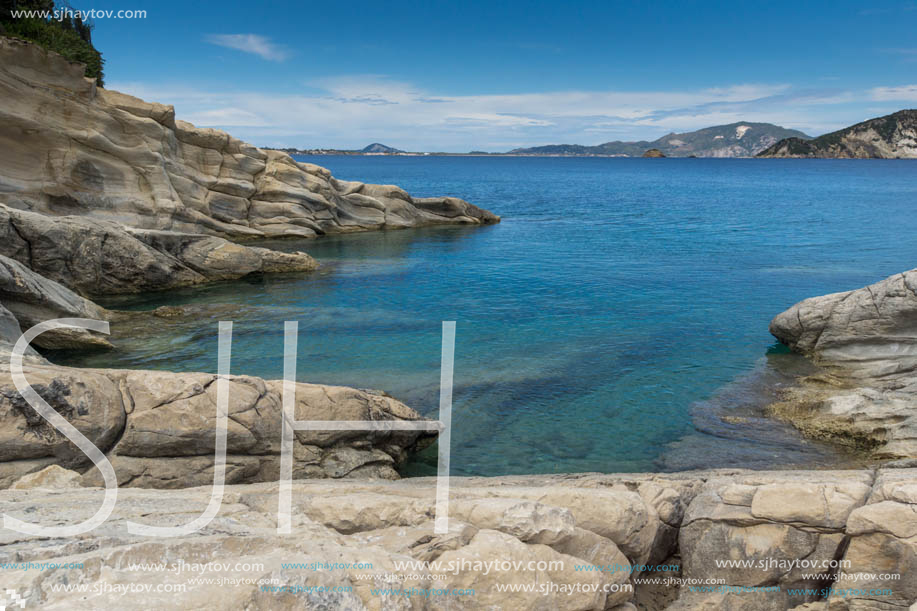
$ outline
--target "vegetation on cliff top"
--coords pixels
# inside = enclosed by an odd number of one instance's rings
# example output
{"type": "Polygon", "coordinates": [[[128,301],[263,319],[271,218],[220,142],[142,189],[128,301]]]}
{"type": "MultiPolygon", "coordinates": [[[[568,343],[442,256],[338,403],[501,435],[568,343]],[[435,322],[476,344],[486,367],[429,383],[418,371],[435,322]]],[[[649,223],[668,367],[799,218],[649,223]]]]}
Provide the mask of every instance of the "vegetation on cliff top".
{"type": "Polygon", "coordinates": [[[24,39],[38,44],[44,48],[58,53],[69,60],[84,63],[86,67],[85,76],[97,79],[99,86],[103,86],[103,67],[104,61],[101,54],[92,44],[91,35],[93,25],[84,21],[78,16],[78,12],[64,3],[55,4],[54,0],[0,0],[0,34],[24,39]],[[47,16],[13,17],[13,11],[43,11],[47,16]]]}

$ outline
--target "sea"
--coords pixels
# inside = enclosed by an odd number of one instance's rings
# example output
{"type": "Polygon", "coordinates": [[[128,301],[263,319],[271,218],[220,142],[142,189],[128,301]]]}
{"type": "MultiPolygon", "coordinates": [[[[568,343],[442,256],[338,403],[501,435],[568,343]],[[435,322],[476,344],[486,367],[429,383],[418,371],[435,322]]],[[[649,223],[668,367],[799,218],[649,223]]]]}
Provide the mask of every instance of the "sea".
{"type": "MultiPolygon", "coordinates": [[[[216,372],[217,319],[233,319],[232,372],[277,379],[283,376],[283,325],[288,320],[299,321],[298,381],[384,390],[430,418],[438,418],[442,321],[456,321],[451,450],[452,475],[495,475],[536,473],[668,471],[718,467],[774,468],[855,466],[863,459],[835,445],[805,439],[788,424],[768,418],[766,408],[795,377],[813,371],[806,359],[790,353],[767,332],[772,317],[804,298],[861,287],[917,266],[917,162],[901,160],[663,159],[424,156],[325,156],[297,158],[327,167],[340,179],[399,185],[415,196],[456,196],[501,215],[502,223],[494,226],[421,228],[270,242],[272,248],[307,251],[323,265],[318,272],[252,277],[213,285],[101,300],[108,307],[139,311],[165,305],[202,304],[214,313],[120,334],[116,350],[90,354],[51,353],[50,359],[67,365],[216,372]]],[[[435,474],[437,447],[430,447],[400,467],[404,476],[435,474]]]]}

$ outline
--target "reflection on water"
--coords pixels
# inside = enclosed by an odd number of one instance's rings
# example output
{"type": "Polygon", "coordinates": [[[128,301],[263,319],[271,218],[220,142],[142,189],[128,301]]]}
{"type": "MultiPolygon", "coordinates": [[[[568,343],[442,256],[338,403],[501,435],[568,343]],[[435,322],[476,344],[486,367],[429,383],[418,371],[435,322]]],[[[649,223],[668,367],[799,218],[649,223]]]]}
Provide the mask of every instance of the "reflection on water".
{"type": "MultiPolygon", "coordinates": [[[[916,242],[887,238],[917,232],[917,175],[903,164],[811,163],[751,160],[669,160],[665,163],[604,159],[367,158],[321,158],[340,177],[399,184],[420,195],[455,194],[502,214],[504,223],[486,228],[432,228],[274,242],[272,248],[307,250],[324,265],[319,272],[248,278],[237,282],[108,300],[108,307],[141,310],[167,305],[195,304],[196,314],[170,319],[143,317],[113,324],[117,351],[90,355],[55,354],[52,359],[78,365],[215,371],[217,319],[234,319],[232,372],[278,378],[282,375],[283,320],[300,321],[298,377],[304,381],[384,389],[427,415],[435,416],[438,401],[440,321],[457,320],[452,462],[454,474],[664,470],[703,467],[831,466],[851,461],[827,446],[802,440],[791,428],[763,417],[763,407],[805,361],[789,354],[767,353],[773,342],[766,329],[771,316],[804,297],[862,286],[908,267],[917,256],[916,242]]],[[[408,473],[433,473],[435,450],[427,451],[404,470],[408,473]]]]}

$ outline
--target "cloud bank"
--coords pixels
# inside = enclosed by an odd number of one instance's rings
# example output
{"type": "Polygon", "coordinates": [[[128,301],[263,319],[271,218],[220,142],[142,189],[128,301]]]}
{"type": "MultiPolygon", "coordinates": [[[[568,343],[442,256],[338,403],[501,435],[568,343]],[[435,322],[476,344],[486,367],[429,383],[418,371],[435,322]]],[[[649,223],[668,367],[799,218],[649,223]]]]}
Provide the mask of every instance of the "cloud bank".
{"type": "Polygon", "coordinates": [[[264,92],[199,90],[188,86],[154,87],[138,83],[114,83],[113,87],[152,101],[174,103],[178,117],[201,126],[222,128],[257,145],[306,148],[360,148],[376,140],[405,150],[466,152],[470,150],[504,151],[516,147],[552,143],[596,144],[612,140],[652,140],[667,133],[741,121],[771,122],[817,135],[881,114],[898,110],[905,101],[917,99],[917,86],[878,87],[865,91],[834,89],[797,89],[785,84],[741,84],[696,90],[650,91],[568,91],[489,95],[445,95],[377,75],[350,75],[309,83],[309,90],[319,92],[299,95],[272,95],[264,92]]]}

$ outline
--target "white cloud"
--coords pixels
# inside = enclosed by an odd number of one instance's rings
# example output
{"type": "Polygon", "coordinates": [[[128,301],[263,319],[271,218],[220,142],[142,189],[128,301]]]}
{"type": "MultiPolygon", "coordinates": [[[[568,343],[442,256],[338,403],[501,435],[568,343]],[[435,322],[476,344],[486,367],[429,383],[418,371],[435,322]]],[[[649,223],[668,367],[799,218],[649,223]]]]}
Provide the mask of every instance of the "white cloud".
{"type": "Polygon", "coordinates": [[[454,125],[461,125],[469,127],[484,127],[488,128],[503,127],[517,127],[521,126],[530,127],[546,126],[555,125],[552,122],[528,117],[509,114],[493,113],[473,113],[465,116],[451,116],[446,118],[446,121],[454,125]]]}
{"type": "Polygon", "coordinates": [[[879,101],[917,101],[917,85],[904,85],[895,87],[877,87],[870,90],[871,99],[879,101]]]}
{"type": "Polygon", "coordinates": [[[233,134],[257,145],[279,146],[361,148],[374,140],[406,150],[468,151],[473,149],[504,150],[520,146],[565,142],[596,144],[610,140],[652,140],[672,131],[687,131],[713,125],[745,121],[771,122],[817,135],[864,119],[862,104],[868,100],[870,92],[795,90],[784,84],[745,84],[696,90],[656,91],[568,91],[490,95],[446,95],[377,75],[350,75],[307,83],[316,93],[293,95],[273,95],[259,91],[214,91],[182,86],[159,89],[135,83],[112,83],[112,87],[149,100],[175,104],[177,116],[202,126],[230,128],[233,134]]]}
{"type": "Polygon", "coordinates": [[[269,38],[254,34],[215,34],[209,35],[204,39],[209,43],[257,55],[267,60],[276,61],[284,61],[288,55],[287,51],[282,47],[271,42],[269,38]]]}

